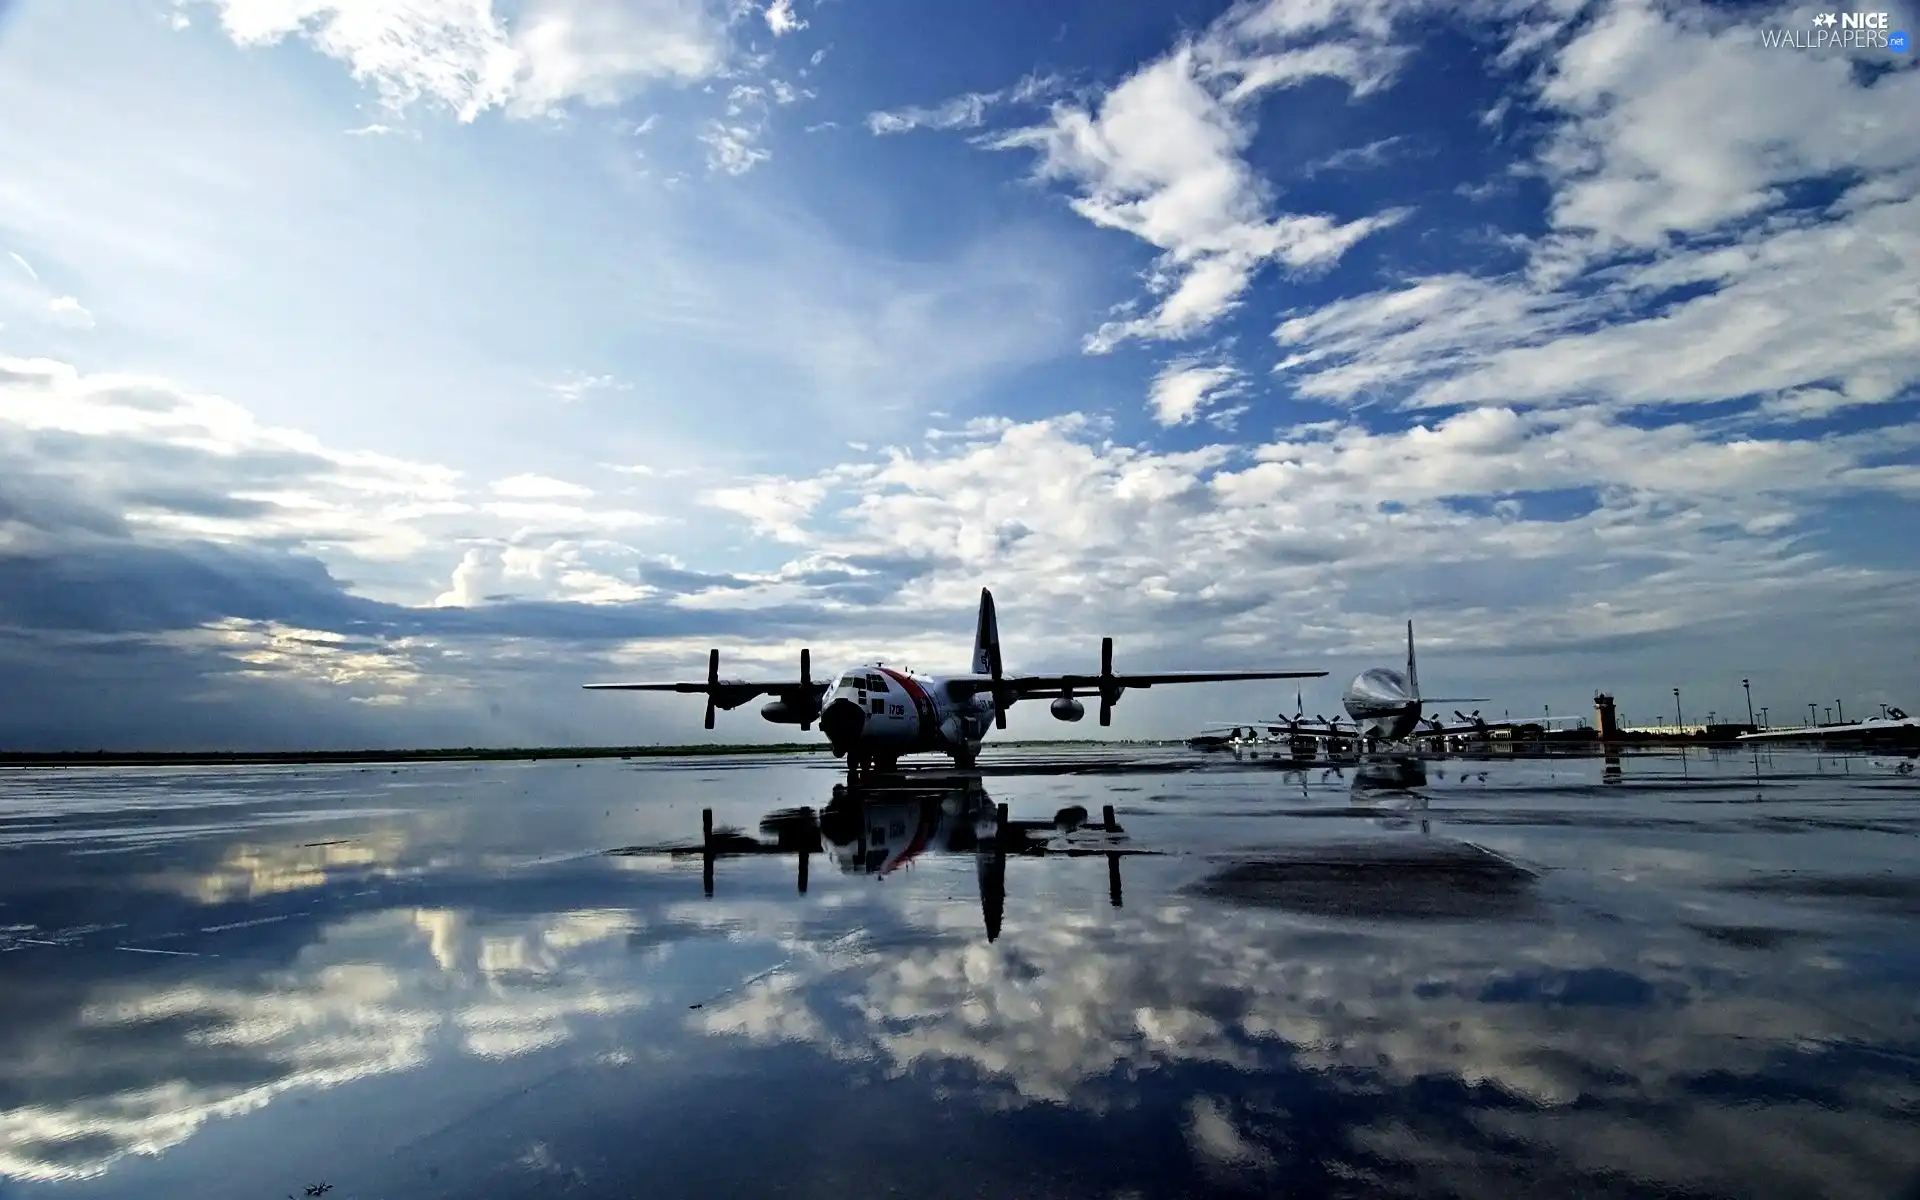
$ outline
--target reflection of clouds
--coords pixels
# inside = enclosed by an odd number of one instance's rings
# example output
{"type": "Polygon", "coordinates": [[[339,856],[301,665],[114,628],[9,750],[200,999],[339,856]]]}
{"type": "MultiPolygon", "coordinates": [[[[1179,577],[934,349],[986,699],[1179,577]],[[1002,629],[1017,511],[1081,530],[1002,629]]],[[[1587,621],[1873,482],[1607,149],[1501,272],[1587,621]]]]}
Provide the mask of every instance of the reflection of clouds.
{"type": "Polygon", "coordinates": [[[238,843],[231,845],[214,867],[189,875],[162,877],[159,883],[203,904],[220,904],[321,887],[333,876],[346,872],[367,872],[390,875],[410,844],[407,835],[398,828],[370,829],[350,840],[300,846],[238,843]]]}
{"type": "Polygon", "coordinates": [[[447,910],[394,911],[332,924],[288,968],[205,977],[183,984],[114,983],[94,990],[66,1019],[0,1051],[7,1107],[0,1111],[0,1178],[51,1180],[96,1176],[127,1154],[157,1154],[186,1140],[208,1120],[252,1112],[286,1091],[327,1087],[422,1065],[450,1033],[465,1053],[485,1057],[511,1057],[564,1042],[579,1019],[637,1011],[650,1000],[634,983],[624,943],[634,921],[617,910],[591,909],[516,920],[483,920],[447,910]]]}
{"type": "MultiPolygon", "coordinates": [[[[1794,1192],[1739,1148],[1755,1135],[1739,1124],[1758,1097],[1772,1102],[1768,1134],[1780,1154],[1848,1162],[1861,1176],[1851,1194],[1881,1194],[1898,1173],[1920,1167],[1920,1145],[1893,1135],[1920,1103],[1912,1065],[1853,1066],[1854,1079],[1829,1079],[1819,1048],[1903,1030],[1909,1000],[1838,976],[1816,955],[1756,959],[1738,950],[1639,929],[1618,946],[1604,927],[1573,929],[1542,923],[1435,927],[1407,937],[1329,930],[1251,910],[1184,904],[1096,916],[1061,914],[985,945],[961,906],[930,906],[906,896],[901,915],[936,931],[933,946],[865,953],[744,995],[703,1017],[701,1028],[763,1042],[809,1037],[833,1057],[874,1062],[893,1074],[963,1065],[979,1076],[985,1105],[1065,1104],[1096,1111],[1124,1102],[1123,1081],[1176,1065],[1205,1063],[1245,1072],[1306,1070],[1328,1090],[1358,1099],[1436,1079],[1493,1088],[1521,1107],[1498,1115],[1526,1145],[1581,1144],[1581,1170],[1794,1192]],[[1784,1071],[1804,1074],[1847,1099],[1768,1090],[1784,1071]],[[1715,1151],[1669,1168],[1689,1155],[1687,1128],[1726,1139],[1715,1151]],[[1884,1114],[1852,1119],[1856,1105],[1884,1114]],[[1820,1118],[1823,1103],[1848,1115],[1820,1118]]],[[[1283,1130],[1204,1096],[1190,1102],[1184,1127],[1201,1161],[1245,1171],[1269,1162],[1257,1132],[1283,1130]]],[[[1484,1173],[1482,1152],[1450,1143],[1406,1142],[1395,1154],[1437,1164],[1454,1157],[1484,1173]]],[[[1831,1191],[1839,1176],[1804,1167],[1801,1193],[1831,1191]]],[[[1373,1126],[1367,1143],[1378,1149],[1393,1139],[1373,1126]]]]}

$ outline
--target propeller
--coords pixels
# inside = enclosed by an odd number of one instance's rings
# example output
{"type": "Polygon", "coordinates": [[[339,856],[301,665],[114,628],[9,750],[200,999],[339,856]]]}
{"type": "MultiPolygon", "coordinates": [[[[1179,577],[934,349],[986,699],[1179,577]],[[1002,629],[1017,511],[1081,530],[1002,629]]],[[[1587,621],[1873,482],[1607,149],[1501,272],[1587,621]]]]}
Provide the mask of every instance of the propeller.
{"type": "Polygon", "coordinates": [[[1113,638],[1109,636],[1102,638],[1100,681],[1099,687],[1100,701],[1099,723],[1103,726],[1110,726],[1112,708],[1118,697],[1120,689],[1112,683],[1113,638]]]}
{"type": "MultiPolygon", "coordinates": [[[[815,698],[811,688],[810,659],[810,648],[802,648],[800,652],[800,674],[802,703],[809,706],[801,711],[811,711],[811,706],[815,698]]],[[[812,719],[802,720],[800,726],[803,731],[811,730],[812,719]]]]}
{"type": "Polygon", "coordinates": [[[1002,687],[1003,673],[1003,663],[999,644],[996,638],[989,641],[987,646],[989,673],[993,682],[994,716],[996,728],[1003,730],[1007,728],[1006,709],[1012,701],[1005,694],[1002,687]]]}
{"type": "Polygon", "coordinates": [[[719,683],[719,669],[720,653],[717,648],[710,649],[706,706],[704,717],[704,728],[710,730],[715,729],[715,696],[719,683]]]}

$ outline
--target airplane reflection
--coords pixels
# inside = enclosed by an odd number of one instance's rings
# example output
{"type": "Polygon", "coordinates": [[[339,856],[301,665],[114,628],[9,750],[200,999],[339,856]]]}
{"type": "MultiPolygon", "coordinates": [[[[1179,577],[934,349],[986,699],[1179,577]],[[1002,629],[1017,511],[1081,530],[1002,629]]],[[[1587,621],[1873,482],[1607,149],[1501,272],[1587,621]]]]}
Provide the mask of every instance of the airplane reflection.
{"type": "Polygon", "coordinates": [[[812,807],[775,810],[759,822],[760,838],[713,826],[711,809],[703,811],[702,847],[674,853],[702,855],[704,894],[713,896],[715,867],[719,859],[751,855],[795,855],[798,894],[808,892],[811,859],[817,854],[829,857],[843,874],[864,874],[882,880],[926,854],[972,854],[975,859],[985,928],[990,942],[998,939],[1004,914],[1006,859],[1012,857],[1103,855],[1107,858],[1110,906],[1124,905],[1120,858],[1149,851],[1122,846],[1127,837],[1108,805],[1097,822],[1078,804],[1058,810],[1050,821],[1012,820],[1005,804],[994,804],[978,776],[933,785],[835,784],[829,804],[817,813],[812,807]]]}

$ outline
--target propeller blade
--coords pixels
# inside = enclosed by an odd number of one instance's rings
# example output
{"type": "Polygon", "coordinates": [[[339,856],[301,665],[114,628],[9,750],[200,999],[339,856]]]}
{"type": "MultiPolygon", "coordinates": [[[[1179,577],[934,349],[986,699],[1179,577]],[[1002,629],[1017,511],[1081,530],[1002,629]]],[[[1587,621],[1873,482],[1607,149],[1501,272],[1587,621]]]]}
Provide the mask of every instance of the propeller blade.
{"type": "Polygon", "coordinates": [[[1112,677],[1113,639],[1110,635],[1102,638],[1100,677],[1101,675],[1099,725],[1110,726],[1113,704],[1116,698],[1115,691],[1110,682],[1112,677]]]}
{"type": "Polygon", "coordinates": [[[717,648],[711,648],[709,661],[707,699],[704,718],[704,727],[709,730],[715,728],[715,694],[719,681],[719,669],[720,653],[717,648]]]}
{"type": "MultiPolygon", "coordinates": [[[[815,698],[811,691],[810,649],[803,647],[800,652],[800,664],[801,702],[809,707],[802,711],[810,711],[815,698]]],[[[804,731],[810,731],[813,722],[809,719],[800,721],[800,728],[804,731]]]]}

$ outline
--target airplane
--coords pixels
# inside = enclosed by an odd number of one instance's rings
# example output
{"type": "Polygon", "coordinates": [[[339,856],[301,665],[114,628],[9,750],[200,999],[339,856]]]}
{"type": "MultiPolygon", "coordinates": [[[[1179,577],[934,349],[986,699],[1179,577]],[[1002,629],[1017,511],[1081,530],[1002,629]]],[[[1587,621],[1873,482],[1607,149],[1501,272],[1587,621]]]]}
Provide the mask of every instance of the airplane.
{"type": "Polygon", "coordinates": [[[1792,727],[1742,734],[1735,737],[1738,742],[1781,741],[1816,741],[1825,742],[1848,741],[1908,743],[1920,741],[1920,718],[1913,718],[1897,707],[1889,707],[1887,717],[1876,717],[1836,724],[1792,727]]]}
{"type": "Polygon", "coordinates": [[[809,649],[801,650],[798,680],[754,681],[720,679],[718,649],[711,649],[705,681],[585,684],[585,689],[675,692],[706,695],[705,729],[714,728],[716,708],[731,710],[765,693],[775,697],[760,710],[766,721],[809,729],[817,720],[836,758],[848,758],[850,777],[894,768],[900,755],[936,751],[950,755],[961,770],[973,767],[988,728],[1006,729],[1006,712],[1018,700],[1051,696],[1050,715],[1063,722],[1078,722],[1085,714],[1080,698],[1099,697],[1099,725],[1110,726],[1112,709],[1125,689],[1189,683],[1324,677],[1325,671],[1242,671],[1117,674],[1112,671],[1113,638],[1102,638],[1099,674],[1008,675],[1004,673],[994,600],[989,590],[981,589],[971,673],[924,675],[874,662],[844,669],[829,683],[812,679],[809,649]]]}
{"type": "MultiPolygon", "coordinates": [[[[1486,702],[1482,697],[1425,697],[1420,694],[1412,620],[1407,621],[1407,665],[1404,673],[1385,667],[1369,668],[1352,679],[1341,698],[1349,728],[1342,728],[1342,717],[1306,719],[1300,694],[1296,695],[1296,713],[1241,723],[1287,737],[1298,751],[1306,739],[1361,743],[1370,748],[1378,744],[1435,738],[1475,737],[1484,740],[1495,730],[1578,722],[1578,717],[1521,721],[1505,720],[1492,722],[1482,719],[1478,710],[1470,714],[1454,710],[1459,725],[1445,725],[1435,716],[1422,716],[1422,704],[1486,702]]],[[[1227,748],[1245,741],[1229,736],[1195,748],[1227,748]]],[[[1203,737],[1219,730],[1239,727],[1213,726],[1203,731],[1203,737]]]]}

